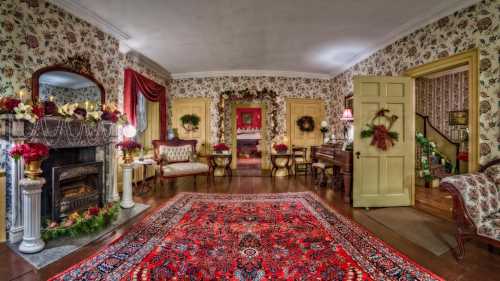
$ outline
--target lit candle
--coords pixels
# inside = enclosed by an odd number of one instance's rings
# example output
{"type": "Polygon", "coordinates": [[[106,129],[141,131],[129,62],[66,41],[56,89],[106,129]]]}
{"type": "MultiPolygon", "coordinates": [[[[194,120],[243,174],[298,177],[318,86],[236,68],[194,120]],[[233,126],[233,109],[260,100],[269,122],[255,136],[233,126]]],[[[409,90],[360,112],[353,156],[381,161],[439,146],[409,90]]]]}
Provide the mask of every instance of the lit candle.
{"type": "Polygon", "coordinates": [[[89,106],[89,101],[87,101],[89,100],[85,101],[85,110],[87,110],[88,112],[89,106]]]}
{"type": "Polygon", "coordinates": [[[49,99],[50,102],[53,102],[54,98],[53,96],[50,96],[49,99]]]}
{"type": "Polygon", "coordinates": [[[25,90],[23,89],[19,91],[19,98],[21,101],[21,103],[24,99],[25,90]]]}

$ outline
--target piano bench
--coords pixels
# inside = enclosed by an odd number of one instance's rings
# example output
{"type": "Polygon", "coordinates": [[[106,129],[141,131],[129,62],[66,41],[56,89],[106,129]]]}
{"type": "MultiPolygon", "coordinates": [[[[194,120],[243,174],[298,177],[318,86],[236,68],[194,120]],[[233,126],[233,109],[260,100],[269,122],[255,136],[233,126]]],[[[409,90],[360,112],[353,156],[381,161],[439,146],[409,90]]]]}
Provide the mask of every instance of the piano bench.
{"type": "Polygon", "coordinates": [[[326,171],[329,169],[333,169],[333,165],[327,163],[321,162],[314,162],[316,163],[312,163],[312,176],[314,181],[315,179],[315,185],[325,186],[327,183],[327,178],[326,171]],[[320,170],[320,172],[321,178],[317,179],[318,174],[318,170],[320,170]]]}

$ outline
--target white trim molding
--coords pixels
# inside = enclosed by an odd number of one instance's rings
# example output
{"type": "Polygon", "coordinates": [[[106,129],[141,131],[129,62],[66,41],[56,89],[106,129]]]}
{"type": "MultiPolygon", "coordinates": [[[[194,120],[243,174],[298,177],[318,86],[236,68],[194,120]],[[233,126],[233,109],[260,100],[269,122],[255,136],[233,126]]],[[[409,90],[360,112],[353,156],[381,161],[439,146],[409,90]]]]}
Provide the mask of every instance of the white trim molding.
{"type": "Polygon", "coordinates": [[[332,78],[329,74],[304,72],[284,71],[262,70],[230,70],[228,71],[212,71],[196,72],[176,73],[172,74],[172,78],[176,80],[182,79],[195,78],[217,77],[232,76],[247,76],[254,77],[258,76],[273,77],[279,77],[302,78],[319,79],[328,80],[332,78]]]}
{"type": "Polygon", "coordinates": [[[93,25],[110,34],[120,41],[127,40],[131,38],[131,36],[108,21],[99,16],[98,14],[84,6],[77,0],[47,0],[51,3],[86,21],[93,25]]]}
{"type": "Polygon", "coordinates": [[[347,63],[340,69],[329,74],[333,78],[343,73],[356,64],[363,61],[376,52],[404,37],[409,35],[413,32],[444,17],[452,14],[457,11],[481,2],[481,0],[461,0],[454,3],[451,3],[444,1],[439,5],[435,6],[432,11],[430,11],[405,23],[382,38],[378,43],[374,44],[366,51],[354,57],[351,61],[347,63]]]}

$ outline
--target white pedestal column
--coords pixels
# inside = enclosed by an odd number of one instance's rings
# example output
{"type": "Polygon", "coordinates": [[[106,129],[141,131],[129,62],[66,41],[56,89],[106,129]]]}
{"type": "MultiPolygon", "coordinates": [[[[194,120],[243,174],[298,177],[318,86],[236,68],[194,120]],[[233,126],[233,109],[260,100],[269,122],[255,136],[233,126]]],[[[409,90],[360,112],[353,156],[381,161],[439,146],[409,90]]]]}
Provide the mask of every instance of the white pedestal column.
{"type": "Polygon", "coordinates": [[[133,200],[132,187],[132,182],[133,164],[124,164],[122,165],[123,173],[123,185],[122,196],[122,200],[120,204],[122,208],[131,208],[136,204],[133,200]]]}
{"type": "Polygon", "coordinates": [[[40,251],[45,247],[45,243],[41,238],[41,199],[42,187],[45,183],[45,179],[41,178],[34,180],[25,178],[20,181],[20,186],[22,190],[23,216],[24,232],[22,241],[19,247],[19,251],[25,253],[35,253],[40,251]]]}

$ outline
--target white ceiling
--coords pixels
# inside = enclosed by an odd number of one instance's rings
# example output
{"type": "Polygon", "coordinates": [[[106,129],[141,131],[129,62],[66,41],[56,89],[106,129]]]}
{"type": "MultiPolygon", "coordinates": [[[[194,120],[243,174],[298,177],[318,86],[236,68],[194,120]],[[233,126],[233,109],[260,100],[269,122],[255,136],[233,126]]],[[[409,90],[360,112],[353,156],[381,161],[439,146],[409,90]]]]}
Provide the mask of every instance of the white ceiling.
{"type": "Polygon", "coordinates": [[[264,70],[288,72],[301,72],[305,75],[322,76],[339,73],[379,48],[425,24],[475,2],[470,0],[262,0],[101,0],[51,0],[56,4],[114,34],[131,48],[136,50],[170,71],[176,77],[203,75],[219,71],[264,70]],[[211,72],[198,74],[192,72],[211,72]]]}

